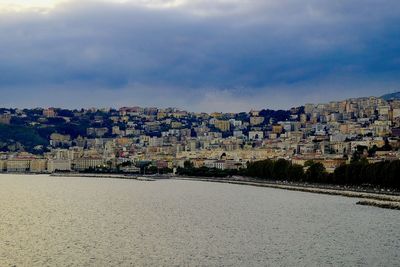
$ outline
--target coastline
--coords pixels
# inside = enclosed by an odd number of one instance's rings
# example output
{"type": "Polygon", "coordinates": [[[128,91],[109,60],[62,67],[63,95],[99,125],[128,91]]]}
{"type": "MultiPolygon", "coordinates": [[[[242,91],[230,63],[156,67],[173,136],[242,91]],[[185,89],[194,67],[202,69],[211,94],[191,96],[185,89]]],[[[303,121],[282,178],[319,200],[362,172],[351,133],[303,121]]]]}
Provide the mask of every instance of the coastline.
{"type": "Polygon", "coordinates": [[[55,177],[75,177],[94,178],[111,178],[118,179],[136,179],[139,177],[138,176],[119,174],[111,174],[91,173],[51,173],[50,176],[55,177]]]}
{"type": "MultiPolygon", "coordinates": [[[[72,177],[95,178],[118,179],[124,179],[142,181],[154,181],[166,179],[174,180],[195,181],[221,183],[252,186],[263,187],[286,190],[329,195],[334,195],[362,199],[355,203],[359,205],[378,207],[382,208],[400,210],[400,192],[387,191],[367,190],[364,188],[348,187],[330,185],[326,185],[298,183],[294,184],[280,181],[272,181],[258,180],[253,178],[245,177],[220,178],[187,176],[167,175],[155,175],[149,176],[134,174],[136,175],[122,174],[81,173],[54,173],[50,174],[42,173],[42,175],[48,175],[52,177],[72,177]]],[[[2,174],[39,175],[34,173],[0,173],[2,174]]]]}
{"type": "Polygon", "coordinates": [[[393,209],[400,210],[400,195],[388,194],[386,192],[380,193],[374,193],[358,191],[354,188],[350,189],[335,189],[319,187],[315,185],[310,186],[306,185],[296,185],[279,183],[275,182],[261,181],[250,180],[244,181],[245,180],[223,179],[214,179],[198,177],[185,177],[175,176],[171,179],[181,180],[211,182],[224,183],[253,186],[287,190],[330,195],[334,195],[355,198],[364,199],[355,204],[361,205],[365,205],[389,209],[393,209]]]}
{"type": "Polygon", "coordinates": [[[95,178],[99,178],[120,179],[125,179],[143,181],[153,181],[157,180],[149,176],[134,175],[124,174],[111,174],[91,173],[53,173],[48,175],[55,177],[74,177],[95,178]]]}

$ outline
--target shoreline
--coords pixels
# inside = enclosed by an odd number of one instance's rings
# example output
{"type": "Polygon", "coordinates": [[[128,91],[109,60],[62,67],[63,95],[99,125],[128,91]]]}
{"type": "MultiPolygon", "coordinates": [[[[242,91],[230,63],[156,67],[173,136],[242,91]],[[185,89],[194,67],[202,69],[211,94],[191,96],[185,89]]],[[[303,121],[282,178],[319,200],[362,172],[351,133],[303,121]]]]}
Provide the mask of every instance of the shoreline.
{"type": "MultiPolygon", "coordinates": [[[[116,174],[86,173],[54,173],[50,174],[46,173],[41,173],[41,175],[48,175],[52,177],[103,178],[114,179],[122,179],[142,181],[154,181],[168,179],[172,180],[195,181],[221,183],[271,188],[278,189],[311,193],[320,194],[341,196],[361,199],[355,204],[391,209],[400,210],[400,192],[394,191],[379,191],[369,190],[361,188],[337,186],[333,185],[305,184],[298,183],[294,184],[278,181],[273,181],[259,180],[247,177],[218,178],[206,177],[181,176],[175,175],[154,175],[150,176],[142,175],[116,174]]],[[[21,175],[40,175],[33,173],[0,173],[0,174],[21,175]]]]}
{"type": "Polygon", "coordinates": [[[51,173],[53,174],[48,174],[52,177],[75,177],[80,178],[78,177],[89,178],[96,178],[117,179],[125,179],[129,180],[148,181],[156,181],[156,179],[154,179],[150,176],[140,175],[118,174],[111,174],[91,173],[66,173],[68,174],[60,173],[51,173]]]}
{"type": "Polygon", "coordinates": [[[102,178],[121,179],[132,179],[136,180],[138,176],[129,175],[119,174],[111,174],[91,173],[52,173],[48,175],[52,177],[75,177],[94,178],[102,178]]]}
{"type": "Polygon", "coordinates": [[[331,189],[313,186],[301,185],[303,186],[279,183],[275,183],[266,181],[250,181],[227,179],[214,179],[195,177],[182,177],[176,176],[171,179],[180,180],[193,181],[212,182],[223,183],[252,186],[263,187],[278,189],[311,193],[320,194],[341,196],[362,199],[355,204],[360,205],[365,205],[383,208],[390,209],[400,210],[400,195],[387,194],[383,193],[373,193],[358,191],[350,189],[331,189]]]}

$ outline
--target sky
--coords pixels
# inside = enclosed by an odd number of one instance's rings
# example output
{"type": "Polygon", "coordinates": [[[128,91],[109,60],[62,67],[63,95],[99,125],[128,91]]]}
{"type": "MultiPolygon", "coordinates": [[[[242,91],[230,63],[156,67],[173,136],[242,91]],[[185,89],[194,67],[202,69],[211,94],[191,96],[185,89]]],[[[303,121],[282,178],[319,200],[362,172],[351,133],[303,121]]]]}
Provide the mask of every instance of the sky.
{"type": "Polygon", "coordinates": [[[86,1],[65,0],[0,0],[0,107],[62,107],[67,108],[141,106],[176,107],[193,111],[214,111],[235,112],[266,108],[284,109],[309,103],[318,103],[362,96],[378,96],[400,90],[400,1],[396,0],[211,0],[123,0],[86,1]]]}

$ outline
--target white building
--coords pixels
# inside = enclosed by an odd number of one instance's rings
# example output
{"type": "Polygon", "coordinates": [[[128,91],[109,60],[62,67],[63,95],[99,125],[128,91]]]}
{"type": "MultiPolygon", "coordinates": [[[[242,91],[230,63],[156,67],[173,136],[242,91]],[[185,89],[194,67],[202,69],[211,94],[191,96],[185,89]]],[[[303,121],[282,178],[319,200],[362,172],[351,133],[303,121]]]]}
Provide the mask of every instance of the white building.
{"type": "Polygon", "coordinates": [[[79,158],[74,160],[73,163],[73,169],[79,171],[87,170],[87,169],[91,168],[95,168],[104,164],[104,160],[102,158],[88,157],[86,158],[79,158]]]}
{"type": "Polygon", "coordinates": [[[56,171],[70,171],[71,169],[71,160],[65,159],[50,159],[49,161],[48,159],[47,168],[48,172],[52,173],[56,171]]]}
{"type": "Polygon", "coordinates": [[[264,139],[264,135],[263,131],[249,131],[248,136],[250,141],[251,140],[260,140],[264,139]]]}

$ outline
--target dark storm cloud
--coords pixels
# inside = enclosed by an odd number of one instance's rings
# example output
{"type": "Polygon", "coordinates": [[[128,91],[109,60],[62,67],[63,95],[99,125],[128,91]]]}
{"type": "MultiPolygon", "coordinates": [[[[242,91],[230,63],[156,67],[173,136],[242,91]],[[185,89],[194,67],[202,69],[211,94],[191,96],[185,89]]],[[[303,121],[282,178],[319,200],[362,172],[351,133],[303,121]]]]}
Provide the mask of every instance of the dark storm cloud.
{"type": "Polygon", "coordinates": [[[329,100],[323,97],[314,97],[322,94],[336,98],[358,95],[379,94],[400,85],[400,2],[363,0],[352,1],[190,1],[173,8],[147,7],[133,3],[120,4],[100,2],[71,2],[61,5],[45,14],[34,12],[10,13],[0,13],[0,90],[6,93],[0,104],[42,105],[55,103],[57,94],[64,94],[64,106],[94,104],[122,105],[140,101],[147,105],[178,105],[201,109],[230,109],[234,100],[238,110],[258,106],[304,104],[300,101],[329,100]],[[84,96],[85,101],[76,101],[69,96],[84,96]],[[42,95],[41,99],[23,98],[29,95],[42,95]],[[89,101],[90,97],[97,100],[96,104],[89,101]],[[155,95],[162,96],[157,102],[155,95]],[[323,92],[334,90],[335,94],[323,92]]]}

